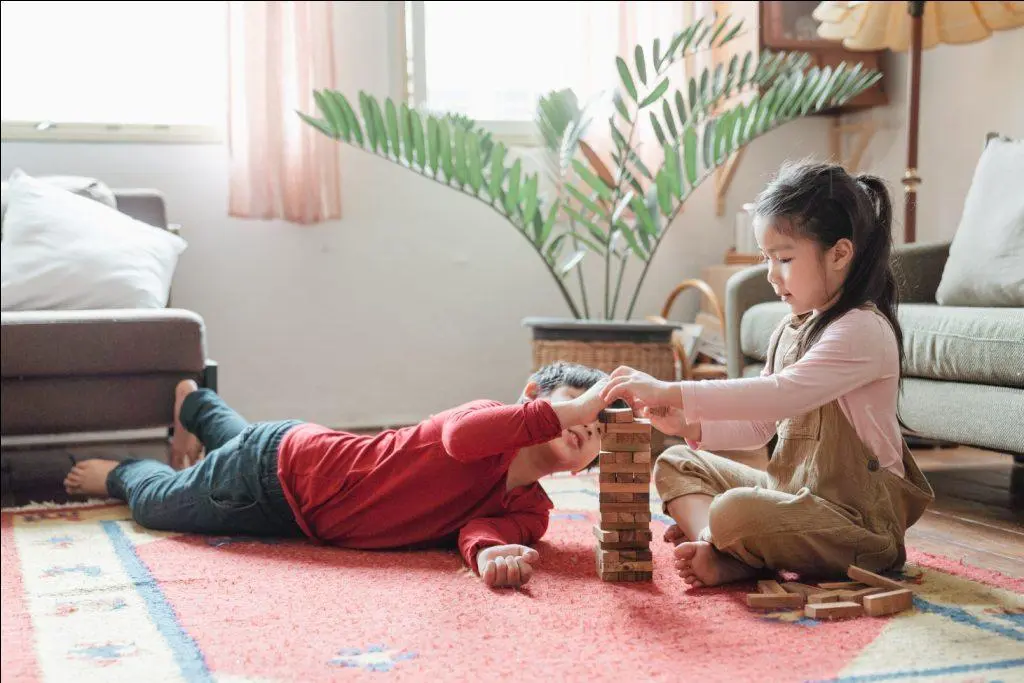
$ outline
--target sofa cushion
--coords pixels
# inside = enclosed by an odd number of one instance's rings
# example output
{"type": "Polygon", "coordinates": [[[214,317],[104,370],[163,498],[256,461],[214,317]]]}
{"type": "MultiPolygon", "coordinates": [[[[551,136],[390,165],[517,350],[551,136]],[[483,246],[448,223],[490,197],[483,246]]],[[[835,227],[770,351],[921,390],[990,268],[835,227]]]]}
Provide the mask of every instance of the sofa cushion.
{"type": "Polygon", "coordinates": [[[11,173],[3,240],[0,245],[3,255],[0,271],[0,307],[4,310],[59,310],[159,308],[166,306],[178,258],[187,246],[183,239],[167,231],[144,223],[108,206],[38,180],[20,172],[11,173]]]}
{"type": "Polygon", "coordinates": [[[899,318],[904,334],[904,346],[906,354],[905,375],[914,377],[1024,388],[1024,309],[998,308],[954,307],[925,304],[902,304],[899,309],[899,318]]]}
{"type": "Polygon", "coordinates": [[[136,310],[40,311],[6,312],[0,314],[0,368],[3,378],[48,377],[63,377],[163,373],[197,373],[202,371],[206,355],[204,321],[197,313],[179,309],[140,309],[136,310]]]}
{"type": "MultiPolygon", "coordinates": [[[[117,201],[114,193],[110,187],[98,179],[82,176],[60,175],[37,176],[37,180],[64,189],[73,193],[99,202],[111,208],[118,208],[117,201]]],[[[6,217],[9,201],[9,182],[4,180],[0,189],[0,222],[6,217]]],[[[11,175],[15,175],[23,171],[17,170],[11,175]]]]}
{"type": "Polygon", "coordinates": [[[954,306],[1024,307],[1024,193],[1020,190],[1024,175],[1024,141],[995,137],[990,139],[978,162],[964,204],[962,216],[955,234],[936,294],[938,304],[954,306]]]}
{"type": "MultiPolygon", "coordinates": [[[[904,376],[1013,387],[1024,387],[1024,310],[1007,308],[950,307],[931,304],[901,304],[898,315],[904,336],[904,376]]],[[[766,302],[752,307],[744,313],[741,329],[741,349],[747,357],[764,362],[772,332],[789,313],[788,305],[781,302],[766,302]]]]}

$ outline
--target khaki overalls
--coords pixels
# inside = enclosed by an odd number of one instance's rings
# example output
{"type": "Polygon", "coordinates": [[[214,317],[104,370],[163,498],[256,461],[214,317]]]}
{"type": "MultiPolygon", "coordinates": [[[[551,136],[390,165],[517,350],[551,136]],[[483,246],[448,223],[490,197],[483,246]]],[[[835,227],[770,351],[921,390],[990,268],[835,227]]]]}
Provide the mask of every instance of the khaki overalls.
{"type": "MultiPolygon", "coordinates": [[[[873,571],[901,569],[906,559],[904,532],[919,519],[935,495],[904,442],[903,450],[904,479],[882,467],[876,457],[862,442],[843,413],[837,399],[803,415],[783,420],[777,424],[778,442],[765,472],[713,454],[678,445],[664,451],[654,466],[654,481],[664,505],[678,496],[699,493],[715,496],[709,511],[709,526],[702,539],[754,568],[783,569],[810,575],[844,575],[851,564],[873,571]]],[[[795,362],[798,332],[811,318],[793,316],[774,332],[767,356],[773,373],[795,362]]]]}

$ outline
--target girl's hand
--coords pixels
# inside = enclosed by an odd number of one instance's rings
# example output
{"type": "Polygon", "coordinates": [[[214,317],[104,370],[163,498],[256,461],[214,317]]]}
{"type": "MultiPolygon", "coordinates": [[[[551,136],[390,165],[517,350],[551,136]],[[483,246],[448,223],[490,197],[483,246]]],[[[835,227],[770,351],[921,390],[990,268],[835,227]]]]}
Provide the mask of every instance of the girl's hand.
{"type": "Polygon", "coordinates": [[[622,365],[612,373],[609,380],[601,390],[601,398],[607,405],[621,398],[634,407],[639,403],[654,408],[682,408],[682,393],[675,384],[659,380],[643,372],[622,365]]]}
{"type": "Polygon", "coordinates": [[[653,428],[666,435],[677,436],[696,442],[700,442],[701,434],[701,427],[699,423],[686,423],[682,409],[661,407],[651,408],[639,400],[635,406],[642,417],[649,419],[653,428]]]}

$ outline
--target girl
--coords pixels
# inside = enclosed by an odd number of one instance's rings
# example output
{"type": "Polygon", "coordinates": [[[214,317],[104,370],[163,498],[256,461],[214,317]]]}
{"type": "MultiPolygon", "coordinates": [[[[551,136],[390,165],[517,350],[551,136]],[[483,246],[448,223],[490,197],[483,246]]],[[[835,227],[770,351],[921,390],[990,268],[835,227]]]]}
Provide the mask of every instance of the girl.
{"type": "Polygon", "coordinates": [[[602,392],[604,401],[624,399],[641,408],[659,431],[684,437],[689,445],[667,449],[654,464],[654,479],[666,512],[677,523],[666,532],[666,541],[675,542],[676,569],[688,584],[700,587],[747,579],[764,570],[791,570],[810,577],[845,574],[850,564],[874,571],[899,569],[905,560],[904,534],[935,497],[903,440],[896,411],[902,362],[902,333],[896,316],[897,290],[891,267],[891,202],[882,179],[868,175],[850,176],[840,165],[804,163],[785,166],[757,198],[754,225],[757,241],[768,263],[768,282],[792,311],[771,336],[765,368],[760,377],[715,381],[668,383],[628,368],[618,368],[602,392]],[[707,450],[756,449],[766,444],[775,433],[779,440],[765,472],[714,455],[707,450]]]}

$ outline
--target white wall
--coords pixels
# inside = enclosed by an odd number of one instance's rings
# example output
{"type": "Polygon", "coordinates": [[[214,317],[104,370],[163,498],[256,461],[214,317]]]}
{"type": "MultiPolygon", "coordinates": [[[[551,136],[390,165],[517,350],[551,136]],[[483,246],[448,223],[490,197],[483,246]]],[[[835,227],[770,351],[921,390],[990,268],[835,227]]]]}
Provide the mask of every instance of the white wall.
{"type": "MultiPolygon", "coordinates": [[[[966,45],[940,45],[923,53],[921,74],[918,173],[923,180],[918,189],[917,242],[948,240],[955,234],[961,215],[964,200],[987,133],[992,131],[1024,139],[1024,79],[1020,73],[1024,60],[1024,28],[995,34],[987,41],[966,45]]],[[[889,182],[895,199],[895,235],[900,242],[903,238],[903,192],[901,181],[906,165],[907,87],[908,56],[904,53],[887,53],[885,70],[890,106],[870,111],[862,116],[872,117],[880,126],[861,162],[862,169],[879,174],[889,182]]]]}
{"type": "MultiPolygon", "coordinates": [[[[151,186],[166,193],[171,222],[181,223],[189,245],[176,274],[174,304],[202,313],[207,323],[209,352],[221,365],[221,393],[250,419],[299,417],[338,427],[409,423],[457,403],[481,397],[514,401],[532,366],[529,333],[520,323],[527,316],[563,316],[569,314],[541,263],[525,241],[487,207],[366,154],[342,147],[343,220],[314,227],[227,218],[227,159],[224,147],[4,142],[1,173],[20,167],[30,174],[78,174],[98,177],[114,187],[151,186]]],[[[773,169],[786,158],[827,152],[827,120],[795,122],[750,146],[734,178],[725,216],[715,217],[713,184],[700,188],[671,232],[653,264],[637,308],[638,316],[656,313],[672,285],[721,260],[732,241],[733,214],[741,203],[750,199],[773,169]]],[[[346,93],[364,89],[384,96],[388,87],[388,16],[382,3],[340,3],[342,88],[346,93]]],[[[680,319],[693,312],[695,299],[678,306],[680,319]]]]}

